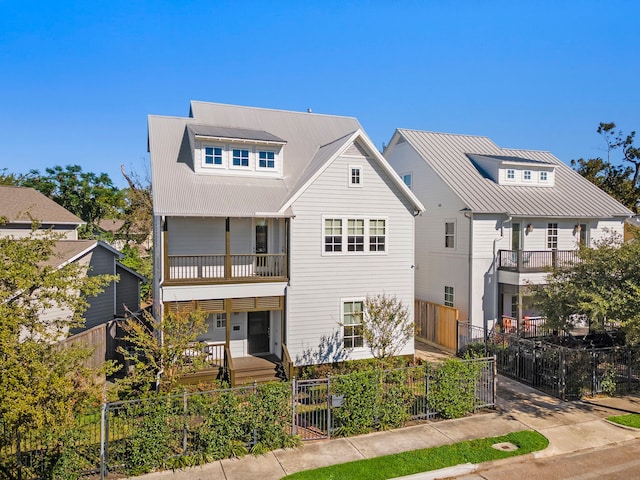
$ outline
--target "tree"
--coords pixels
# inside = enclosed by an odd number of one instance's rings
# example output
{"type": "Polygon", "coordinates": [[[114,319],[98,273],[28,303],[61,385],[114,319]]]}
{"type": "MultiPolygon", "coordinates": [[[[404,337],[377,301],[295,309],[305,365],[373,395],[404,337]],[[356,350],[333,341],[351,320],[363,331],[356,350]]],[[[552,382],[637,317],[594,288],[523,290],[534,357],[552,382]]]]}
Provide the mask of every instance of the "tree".
{"type": "Polygon", "coordinates": [[[74,415],[89,401],[94,398],[95,390],[92,380],[96,373],[83,366],[83,361],[92,353],[84,347],[60,347],[57,343],[71,328],[83,326],[82,314],[87,307],[87,296],[95,295],[114,278],[110,276],[87,276],[86,267],[72,262],[57,268],[57,262],[51,262],[57,237],[50,232],[36,231],[31,236],[24,238],[0,237],[0,415],[3,427],[17,437],[29,432],[39,432],[51,439],[61,436],[74,420],[74,415]],[[47,320],[41,314],[48,309],[59,309],[62,313],[47,320]]]}
{"type": "Polygon", "coordinates": [[[164,318],[157,321],[145,310],[141,316],[132,316],[123,325],[126,334],[124,339],[132,346],[128,349],[121,349],[121,353],[131,362],[133,368],[129,375],[118,382],[120,387],[128,393],[141,394],[148,394],[154,386],[170,393],[176,386],[180,375],[203,366],[199,353],[203,351],[203,345],[196,341],[197,337],[206,332],[205,313],[199,311],[177,312],[166,311],[164,318]],[[192,357],[186,354],[193,351],[192,357]]]}
{"type": "Polygon", "coordinates": [[[121,213],[123,205],[122,195],[119,189],[113,185],[112,181],[106,173],[97,174],[89,172],[83,172],[79,165],[68,165],[64,168],[60,166],[45,169],[46,174],[42,174],[37,170],[32,170],[21,180],[21,185],[34,188],[79,217],[88,224],[81,231],[82,236],[88,238],[92,237],[96,229],[96,225],[101,219],[118,217],[121,213]]]}
{"type": "Polygon", "coordinates": [[[368,297],[364,300],[362,319],[362,334],[374,358],[381,360],[396,356],[403,347],[413,338],[414,326],[409,316],[408,310],[396,296],[389,296],[385,294],[368,297]]]}
{"type": "Polygon", "coordinates": [[[547,319],[547,324],[554,329],[570,331],[581,316],[587,316],[591,330],[602,330],[606,324],[618,325],[626,332],[628,342],[637,343],[640,338],[640,241],[622,242],[620,237],[612,234],[595,243],[595,248],[581,247],[578,253],[579,261],[569,267],[559,268],[550,273],[547,278],[547,284],[530,286],[535,304],[547,319]]]}
{"type": "Polygon", "coordinates": [[[571,160],[571,165],[577,172],[629,208],[637,214],[640,201],[640,149],[634,146],[635,130],[625,136],[620,130],[616,131],[616,126],[614,122],[607,123],[601,122],[596,131],[602,136],[606,145],[606,160],[599,158],[571,160]],[[618,151],[622,153],[620,164],[612,163],[612,154],[618,151]]]}
{"type": "Polygon", "coordinates": [[[125,202],[124,213],[125,222],[124,229],[128,236],[132,238],[138,238],[144,241],[152,234],[153,210],[151,187],[151,182],[147,179],[143,181],[139,177],[135,172],[129,175],[125,172],[124,165],[121,165],[121,172],[129,186],[123,193],[125,202]]]}

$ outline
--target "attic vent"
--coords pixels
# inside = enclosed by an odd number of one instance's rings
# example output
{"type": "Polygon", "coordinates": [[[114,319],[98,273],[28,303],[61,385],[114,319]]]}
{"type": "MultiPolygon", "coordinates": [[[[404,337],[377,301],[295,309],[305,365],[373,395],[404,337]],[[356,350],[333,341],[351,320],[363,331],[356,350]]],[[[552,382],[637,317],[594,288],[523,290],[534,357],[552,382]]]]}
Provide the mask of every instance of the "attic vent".
{"type": "Polygon", "coordinates": [[[280,310],[280,297],[274,296],[272,297],[261,297],[257,298],[257,303],[256,307],[261,310],[280,310]]]}
{"type": "Polygon", "coordinates": [[[218,299],[220,300],[201,300],[197,301],[198,310],[215,313],[220,313],[224,312],[224,300],[218,299]]]}
{"type": "Polygon", "coordinates": [[[254,310],[256,302],[254,296],[249,298],[240,298],[232,299],[232,311],[241,311],[254,310]]]}

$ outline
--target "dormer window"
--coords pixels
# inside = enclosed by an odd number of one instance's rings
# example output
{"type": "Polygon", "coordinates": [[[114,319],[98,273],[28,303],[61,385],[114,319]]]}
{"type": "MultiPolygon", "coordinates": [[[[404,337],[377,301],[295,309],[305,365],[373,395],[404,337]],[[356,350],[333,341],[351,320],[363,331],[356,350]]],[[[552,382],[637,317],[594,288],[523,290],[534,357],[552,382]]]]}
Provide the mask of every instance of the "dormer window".
{"type": "Polygon", "coordinates": [[[216,165],[221,166],[223,162],[223,147],[204,147],[204,153],[205,165],[216,165]]]}
{"type": "Polygon", "coordinates": [[[531,171],[529,170],[524,170],[523,173],[523,180],[526,181],[531,181],[531,171]]]}
{"type": "Polygon", "coordinates": [[[232,149],[232,162],[233,166],[245,167],[249,167],[249,149],[232,149]]]}
{"type": "Polygon", "coordinates": [[[515,180],[515,169],[508,169],[507,168],[506,175],[507,180],[515,180]]]}
{"type": "Polygon", "coordinates": [[[544,171],[540,172],[540,181],[542,182],[546,182],[548,179],[548,172],[544,171]]]}
{"type": "Polygon", "coordinates": [[[259,150],[258,152],[259,168],[270,169],[275,168],[275,152],[271,151],[259,150]]]}
{"type": "Polygon", "coordinates": [[[362,187],[362,171],[361,167],[357,166],[349,166],[349,187],[362,187]]]}

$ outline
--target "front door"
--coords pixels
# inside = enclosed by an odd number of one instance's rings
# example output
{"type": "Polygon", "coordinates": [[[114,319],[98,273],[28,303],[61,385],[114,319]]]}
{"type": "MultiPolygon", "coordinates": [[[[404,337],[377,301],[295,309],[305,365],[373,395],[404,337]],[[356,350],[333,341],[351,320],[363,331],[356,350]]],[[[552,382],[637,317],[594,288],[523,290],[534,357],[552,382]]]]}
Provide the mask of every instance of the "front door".
{"type": "Polygon", "coordinates": [[[263,275],[268,273],[268,263],[266,254],[268,253],[268,229],[267,225],[256,225],[255,238],[255,247],[256,259],[257,275],[263,275]]]}
{"type": "Polygon", "coordinates": [[[269,353],[270,338],[270,331],[269,324],[270,316],[268,311],[261,311],[257,312],[248,312],[248,354],[254,354],[269,353]]]}

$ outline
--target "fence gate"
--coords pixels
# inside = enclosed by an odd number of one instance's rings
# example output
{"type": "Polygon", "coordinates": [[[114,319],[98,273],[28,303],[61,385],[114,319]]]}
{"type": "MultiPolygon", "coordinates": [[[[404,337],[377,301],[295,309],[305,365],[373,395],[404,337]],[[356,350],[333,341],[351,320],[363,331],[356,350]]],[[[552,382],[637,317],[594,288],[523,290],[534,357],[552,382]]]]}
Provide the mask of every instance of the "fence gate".
{"type": "Polygon", "coordinates": [[[331,413],[330,412],[330,396],[329,392],[330,384],[330,378],[303,380],[297,380],[294,378],[292,382],[292,404],[293,410],[292,433],[300,436],[302,440],[312,440],[329,438],[330,434],[331,413]]]}

